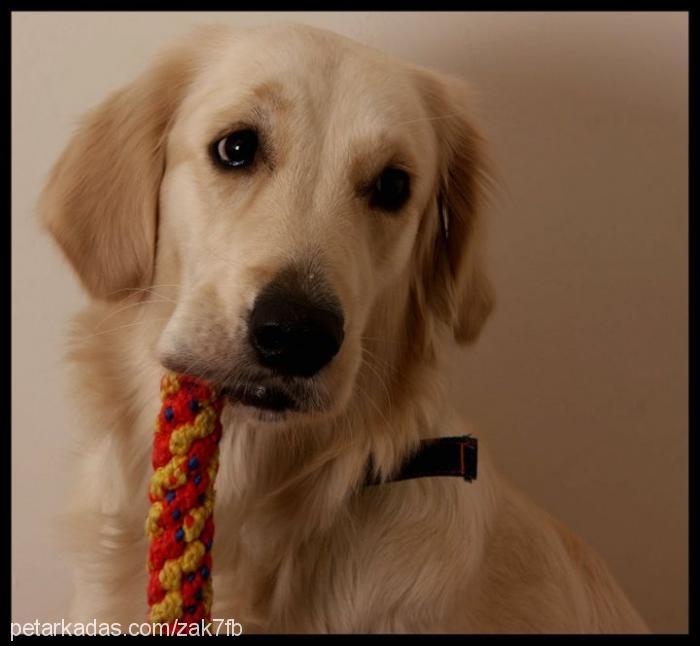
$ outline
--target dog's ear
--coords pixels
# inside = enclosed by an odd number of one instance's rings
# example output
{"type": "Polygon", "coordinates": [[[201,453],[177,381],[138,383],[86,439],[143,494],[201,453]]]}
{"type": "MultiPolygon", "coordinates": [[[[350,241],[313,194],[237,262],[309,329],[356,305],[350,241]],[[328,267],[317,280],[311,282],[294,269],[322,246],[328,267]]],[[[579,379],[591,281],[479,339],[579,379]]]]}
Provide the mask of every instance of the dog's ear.
{"type": "Polygon", "coordinates": [[[152,276],[155,248],[158,196],[165,160],[164,149],[169,124],[197,68],[198,60],[205,54],[203,45],[222,33],[214,28],[204,27],[195,32],[185,45],[178,45],[163,52],[155,64],[132,83],[113,94],[84,118],[67,147],[51,171],[39,202],[39,214],[44,224],[57,241],[89,293],[95,298],[112,299],[124,297],[129,289],[147,286],[152,276]]]}
{"type": "Polygon", "coordinates": [[[493,290],[482,265],[483,233],[481,212],[489,179],[482,138],[471,122],[468,112],[471,100],[469,90],[462,80],[417,68],[418,85],[428,111],[430,122],[437,136],[440,154],[438,180],[435,189],[435,198],[430,206],[422,227],[423,242],[421,279],[423,292],[422,299],[453,331],[455,339],[462,344],[473,343],[493,308],[493,290]]]}

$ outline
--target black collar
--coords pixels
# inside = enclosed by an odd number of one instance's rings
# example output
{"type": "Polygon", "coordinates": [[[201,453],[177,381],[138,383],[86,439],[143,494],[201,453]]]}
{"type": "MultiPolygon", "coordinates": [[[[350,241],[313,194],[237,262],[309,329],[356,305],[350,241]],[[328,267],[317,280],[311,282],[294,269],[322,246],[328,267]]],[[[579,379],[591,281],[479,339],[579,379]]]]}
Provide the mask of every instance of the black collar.
{"type": "Polygon", "coordinates": [[[477,465],[478,443],[476,438],[466,435],[455,437],[444,437],[432,439],[422,440],[416,452],[404,462],[399,471],[391,477],[385,480],[381,480],[373,476],[371,466],[368,469],[368,475],[365,481],[365,485],[373,485],[422,477],[445,476],[461,477],[469,483],[477,478],[477,465]]]}

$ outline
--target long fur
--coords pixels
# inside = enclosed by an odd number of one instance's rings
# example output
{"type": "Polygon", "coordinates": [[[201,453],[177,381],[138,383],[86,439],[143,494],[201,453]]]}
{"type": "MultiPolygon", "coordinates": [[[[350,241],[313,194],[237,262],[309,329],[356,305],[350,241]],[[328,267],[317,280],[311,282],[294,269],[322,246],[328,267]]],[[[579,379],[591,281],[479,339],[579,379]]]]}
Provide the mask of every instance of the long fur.
{"type": "MultiPolygon", "coordinates": [[[[390,87],[398,115],[417,115],[415,130],[426,146],[420,169],[427,179],[416,186],[415,209],[403,231],[376,229],[369,240],[350,220],[317,222],[315,252],[337,286],[346,310],[355,317],[348,333],[355,344],[318,392],[336,393],[333,412],[272,423],[231,406],[225,409],[220,473],[217,482],[214,617],[235,617],[247,632],[644,632],[648,630],[600,559],[565,527],[529,501],[494,471],[482,437],[478,479],[470,485],[454,478],[429,478],[362,488],[367,461],[386,479],[424,438],[469,432],[447,402],[440,371],[451,340],[474,342],[492,307],[491,289],[481,265],[480,206],[487,174],[482,141],[468,114],[469,91],[457,80],[404,64],[321,31],[299,27],[280,27],[247,33],[205,29],[167,53],[152,69],[92,112],[49,178],[41,203],[42,217],[95,301],[75,319],[69,356],[75,388],[86,415],[76,446],[78,477],[63,521],[76,564],[72,619],[132,622],[144,619],[146,582],[144,521],[151,441],[164,342],[185,328],[203,352],[229,323],[281,261],[302,253],[304,238],[279,234],[264,213],[325,189],[323,180],[304,171],[303,160],[286,160],[295,182],[279,180],[270,197],[241,183],[241,214],[258,212],[257,224],[230,234],[248,259],[254,244],[268,252],[248,274],[222,242],[197,262],[229,278],[227,294],[196,271],[198,282],[187,276],[193,253],[175,214],[186,200],[189,220],[198,218],[197,198],[214,200],[230,187],[201,174],[185,185],[187,116],[203,105],[200,94],[216,104],[225,75],[243,55],[281,47],[276,60],[312,60],[335,76],[335,93],[309,78],[323,114],[330,114],[360,83],[369,103],[390,87]],[[375,266],[376,291],[360,299],[362,262],[343,257],[342,248],[351,247],[375,266]],[[442,237],[436,212],[438,198],[446,202],[450,217],[449,238],[442,237]],[[364,78],[346,61],[362,60],[364,78]]],[[[278,95],[295,90],[282,80],[257,89],[257,100],[272,102],[285,126],[276,134],[293,145],[293,129],[300,129],[319,156],[342,131],[328,130],[322,142],[311,104],[301,117],[278,95]]],[[[190,366],[206,367],[227,351],[219,347],[190,360],[190,366]]],[[[251,85],[264,75],[264,62],[244,73],[251,85]]],[[[327,202],[343,213],[337,188],[330,185],[327,202]]],[[[221,240],[236,225],[216,224],[221,240]]],[[[348,132],[356,125],[344,117],[348,132]]]]}

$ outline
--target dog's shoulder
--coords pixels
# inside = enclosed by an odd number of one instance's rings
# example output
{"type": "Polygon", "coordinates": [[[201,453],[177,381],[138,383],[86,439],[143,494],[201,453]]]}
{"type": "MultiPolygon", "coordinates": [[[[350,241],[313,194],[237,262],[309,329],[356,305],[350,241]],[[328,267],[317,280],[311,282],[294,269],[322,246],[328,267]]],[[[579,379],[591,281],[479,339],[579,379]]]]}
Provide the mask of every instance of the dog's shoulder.
{"type": "Polygon", "coordinates": [[[640,633],[649,631],[601,558],[594,549],[560,520],[544,510],[505,478],[499,475],[498,505],[485,551],[481,581],[483,598],[488,606],[484,617],[491,617],[499,632],[533,632],[640,633]]]}

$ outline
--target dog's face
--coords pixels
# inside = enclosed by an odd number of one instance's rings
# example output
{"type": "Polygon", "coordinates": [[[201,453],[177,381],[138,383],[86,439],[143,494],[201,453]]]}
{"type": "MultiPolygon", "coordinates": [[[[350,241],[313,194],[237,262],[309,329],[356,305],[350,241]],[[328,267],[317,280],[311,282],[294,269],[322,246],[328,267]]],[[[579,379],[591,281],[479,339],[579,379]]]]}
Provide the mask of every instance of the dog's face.
{"type": "Polygon", "coordinates": [[[45,219],[94,297],[118,299],[126,289],[150,285],[173,296],[153,352],[165,367],[214,380],[250,412],[269,421],[336,415],[351,399],[367,344],[398,343],[399,331],[414,344],[426,343],[405,334],[406,324],[419,325],[425,336],[440,322],[453,328],[459,341],[473,340],[490,309],[490,291],[479,269],[476,245],[480,162],[479,139],[466,118],[459,85],[327,33],[299,26],[245,32],[209,31],[168,55],[158,66],[96,110],[55,169],[43,199],[45,219]]]}

